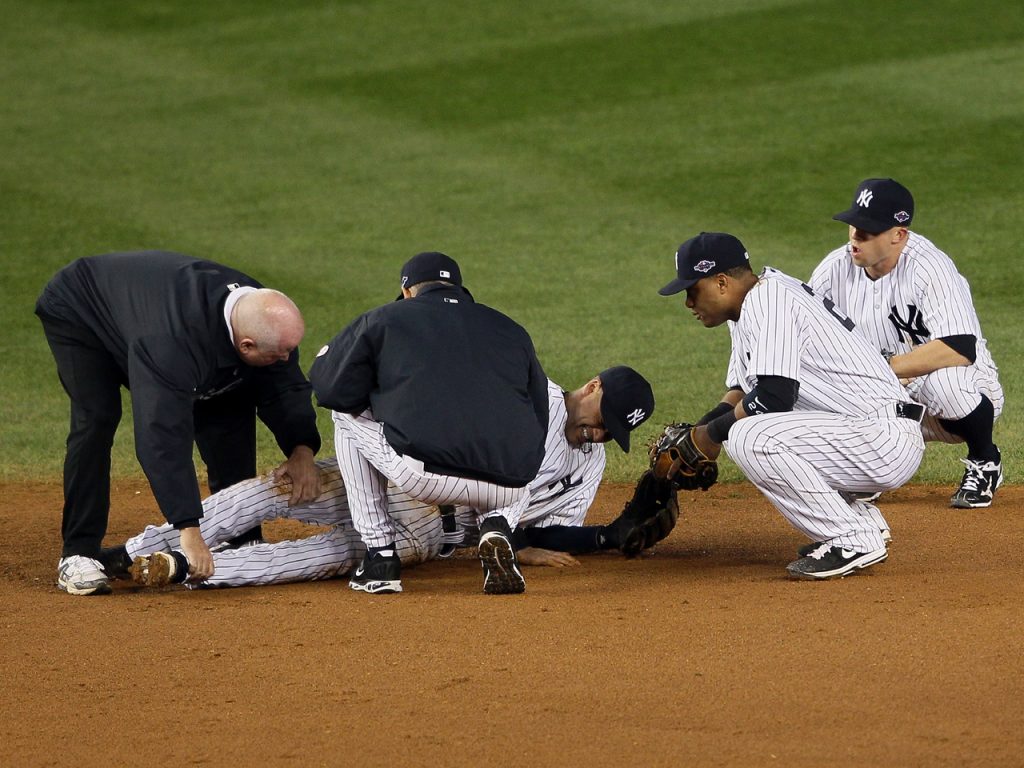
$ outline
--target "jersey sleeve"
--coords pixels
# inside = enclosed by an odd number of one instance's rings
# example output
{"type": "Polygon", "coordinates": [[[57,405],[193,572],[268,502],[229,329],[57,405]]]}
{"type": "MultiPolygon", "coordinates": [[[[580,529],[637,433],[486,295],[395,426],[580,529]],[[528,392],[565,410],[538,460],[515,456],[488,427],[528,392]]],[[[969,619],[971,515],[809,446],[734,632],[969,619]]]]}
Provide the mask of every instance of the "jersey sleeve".
{"type": "Polygon", "coordinates": [[[837,261],[833,252],[827,256],[814,270],[809,280],[808,284],[815,294],[823,298],[835,300],[834,295],[836,279],[836,265],[837,261]]]}
{"type": "Polygon", "coordinates": [[[128,368],[137,458],[151,486],[155,500],[167,521],[172,524],[201,518],[203,514],[198,483],[193,462],[194,423],[193,416],[193,393],[189,383],[190,378],[198,380],[191,368],[187,351],[182,349],[176,368],[160,362],[173,357],[174,341],[159,338],[148,344],[145,340],[135,340],[128,350],[128,368]]]}
{"type": "Polygon", "coordinates": [[[744,382],[744,369],[740,357],[742,354],[742,346],[739,342],[739,335],[736,324],[730,321],[729,326],[730,334],[732,343],[725,384],[727,389],[738,388],[745,391],[744,382]]]}
{"type": "Polygon", "coordinates": [[[320,406],[339,412],[353,414],[359,413],[370,406],[370,395],[376,385],[376,350],[371,338],[371,328],[366,314],[355,320],[319,351],[309,371],[309,381],[320,406]]]}
{"type": "Polygon", "coordinates": [[[800,359],[801,332],[798,317],[799,307],[792,294],[776,279],[764,279],[747,296],[742,306],[739,324],[747,340],[749,359],[747,366],[748,376],[777,376],[800,381],[800,359]]]}
{"type": "Polygon", "coordinates": [[[923,323],[932,340],[948,336],[976,334],[975,313],[969,286],[948,257],[929,259],[926,270],[919,262],[913,274],[914,293],[918,303],[923,323]]]}
{"type": "Polygon", "coordinates": [[[311,387],[299,366],[299,349],[292,352],[288,361],[258,368],[253,373],[257,391],[257,414],[272,432],[279,447],[285,456],[290,456],[297,445],[305,445],[315,453],[319,451],[321,443],[316,423],[316,416],[311,399],[311,387]]]}

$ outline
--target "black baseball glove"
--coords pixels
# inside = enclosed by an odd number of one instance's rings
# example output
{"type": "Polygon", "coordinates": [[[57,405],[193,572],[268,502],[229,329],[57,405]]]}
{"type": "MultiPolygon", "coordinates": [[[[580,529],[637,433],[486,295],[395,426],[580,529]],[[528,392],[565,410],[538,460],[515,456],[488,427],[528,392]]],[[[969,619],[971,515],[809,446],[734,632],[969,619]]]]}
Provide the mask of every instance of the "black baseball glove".
{"type": "Polygon", "coordinates": [[[684,490],[706,490],[717,482],[718,472],[717,462],[706,455],[694,444],[693,435],[694,425],[687,423],[668,424],[650,448],[651,471],[657,479],[668,480],[674,488],[684,490]]]}
{"type": "Polygon", "coordinates": [[[601,529],[606,548],[617,549],[627,557],[634,557],[668,536],[675,526],[680,514],[675,490],[670,482],[657,479],[649,469],[639,479],[632,498],[625,505],[622,512],[613,522],[601,529]]]}

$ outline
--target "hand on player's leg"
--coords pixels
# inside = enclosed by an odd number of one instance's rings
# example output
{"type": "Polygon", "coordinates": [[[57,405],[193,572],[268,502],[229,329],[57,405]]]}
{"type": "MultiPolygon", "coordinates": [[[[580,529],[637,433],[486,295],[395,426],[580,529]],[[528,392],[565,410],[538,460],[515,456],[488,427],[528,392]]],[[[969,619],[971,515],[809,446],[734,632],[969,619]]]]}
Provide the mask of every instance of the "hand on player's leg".
{"type": "Polygon", "coordinates": [[[214,574],[214,563],[212,555],[201,535],[199,527],[191,527],[180,530],[181,548],[189,563],[189,579],[195,581],[206,580],[214,574]]]}

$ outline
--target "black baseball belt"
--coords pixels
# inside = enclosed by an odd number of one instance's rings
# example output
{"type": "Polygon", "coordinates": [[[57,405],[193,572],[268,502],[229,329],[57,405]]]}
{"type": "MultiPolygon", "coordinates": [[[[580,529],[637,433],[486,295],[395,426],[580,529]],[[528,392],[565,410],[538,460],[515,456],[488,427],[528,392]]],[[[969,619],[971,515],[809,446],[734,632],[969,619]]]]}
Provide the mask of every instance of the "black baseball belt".
{"type": "Polygon", "coordinates": [[[919,423],[922,421],[925,411],[925,407],[917,403],[903,402],[898,402],[894,404],[895,413],[897,417],[912,420],[919,423]]]}

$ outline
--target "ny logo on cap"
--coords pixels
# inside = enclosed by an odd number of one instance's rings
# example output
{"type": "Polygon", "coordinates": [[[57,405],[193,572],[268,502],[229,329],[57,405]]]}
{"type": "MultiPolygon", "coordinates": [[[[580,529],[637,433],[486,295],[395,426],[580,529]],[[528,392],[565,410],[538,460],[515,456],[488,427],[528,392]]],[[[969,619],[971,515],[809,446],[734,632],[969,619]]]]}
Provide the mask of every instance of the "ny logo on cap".
{"type": "Polygon", "coordinates": [[[706,273],[716,266],[716,262],[707,260],[703,260],[694,266],[694,270],[699,272],[706,273]]]}
{"type": "Polygon", "coordinates": [[[637,408],[625,417],[631,426],[635,426],[647,416],[644,410],[640,408],[637,408]]]}
{"type": "Polygon", "coordinates": [[[867,208],[868,207],[873,196],[873,192],[869,189],[865,188],[860,193],[856,201],[857,205],[867,208]]]}

